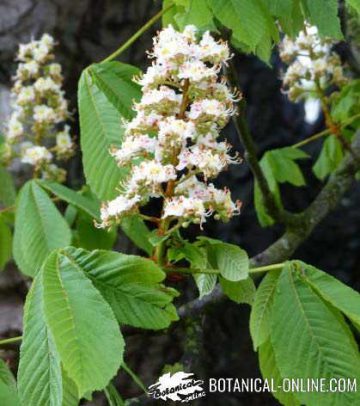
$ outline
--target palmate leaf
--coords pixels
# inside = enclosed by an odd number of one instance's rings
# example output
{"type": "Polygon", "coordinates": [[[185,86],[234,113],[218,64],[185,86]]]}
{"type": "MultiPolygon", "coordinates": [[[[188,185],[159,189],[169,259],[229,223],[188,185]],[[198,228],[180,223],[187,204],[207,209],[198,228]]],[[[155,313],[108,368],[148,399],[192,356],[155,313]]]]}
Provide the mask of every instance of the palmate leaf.
{"type": "MultiPolygon", "coordinates": [[[[289,378],[313,379],[326,378],[328,383],[330,378],[359,378],[360,366],[359,352],[349,329],[339,312],[332,307],[328,307],[316,293],[308,286],[299,273],[293,272],[293,264],[289,263],[280,275],[276,291],[271,317],[271,341],[281,376],[289,378]]],[[[297,392],[293,395],[302,403],[308,405],[332,405],[359,404],[359,394],[354,392],[297,392]]]]}
{"type": "Polygon", "coordinates": [[[13,244],[13,252],[14,258],[21,271],[29,276],[33,276],[37,273],[48,254],[55,249],[70,245],[71,239],[71,232],[68,225],[54,204],[44,190],[34,181],[29,181],[23,186],[18,197],[13,244]]]}
{"type": "Polygon", "coordinates": [[[165,278],[164,272],[152,261],[141,257],[113,252],[100,250],[89,252],[82,249],[68,248],[66,254],[76,266],[83,270],[110,305],[113,310],[118,321],[123,324],[149,329],[160,329],[168,327],[172,321],[177,320],[176,310],[172,303],[175,293],[173,289],[168,289],[160,284],[165,278]]]}
{"type": "Polygon", "coordinates": [[[122,363],[124,344],[117,322],[110,307],[69,253],[72,249],[56,251],[50,254],[43,266],[42,279],[44,291],[44,304],[46,320],[53,337],[64,368],[68,375],[77,385],[80,398],[90,391],[103,389],[115,374],[122,363]]]}
{"type": "Polygon", "coordinates": [[[133,215],[132,216],[126,217],[122,220],[121,224],[121,228],[126,235],[136,246],[140,248],[144,251],[149,255],[151,255],[154,247],[150,242],[149,239],[151,235],[151,232],[146,225],[142,219],[139,216],[133,215]]]}
{"type": "Polygon", "coordinates": [[[23,339],[20,350],[20,361],[18,373],[18,381],[19,395],[23,404],[29,406],[50,406],[61,405],[62,399],[62,382],[60,360],[52,335],[46,324],[44,312],[42,277],[41,272],[34,280],[31,288],[27,296],[24,313],[24,328],[23,339]]]}
{"type": "Polygon", "coordinates": [[[256,292],[255,297],[250,316],[250,331],[253,343],[253,346],[255,350],[268,339],[270,332],[270,319],[274,295],[280,273],[279,271],[272,271],[267,273],[261,282],[256,292]]]}

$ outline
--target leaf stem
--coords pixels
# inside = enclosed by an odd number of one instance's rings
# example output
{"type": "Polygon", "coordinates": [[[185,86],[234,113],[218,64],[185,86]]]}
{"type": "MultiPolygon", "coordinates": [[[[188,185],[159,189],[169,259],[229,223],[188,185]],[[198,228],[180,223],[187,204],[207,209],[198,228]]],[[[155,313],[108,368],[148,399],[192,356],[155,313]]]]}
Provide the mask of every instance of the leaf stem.
{"type": "MultiPolygon", "coordinates": [[[[295,144],[291,145],[292,148],[298,148],[303,146],[324,136],[332,134],[332,131],[328,128],[307,138],[295,144]]],[[[350,124],[355,120],[360,117],[360,113],[359,113],[352,116],[348,119],[344,121],[340,128],[342,129],[349,125],[350,124]]]]}
{"type": "Polygon", "coordinates": [[[103,60],[100,62],[106,62],[111,61],[117,57],[123,52],[127,49],[146,31],[156,22],[169,10],[174,6],[174,2],[168,6],[162,9],[149,20],[134,34],[114,52],[103,60]]]}
{"type": "Polygon", "coordinates": [[[9,338],[1,340],[0,341],[0,345],[3,345],[7,344],[14,343],[21,341],[23,337],[21,336],[17,336],[15,337],[9,338]]]}
{"type": "Polygon", "coordinates": [[[286,264],[284,263],[277,263],[275,264],[274,264],[258,267],[251,268],[249,271],[249,274],[253,274],[258,273],[265,272],[273,270],[281,269],[286,264]]]}
{"type": "Polygon", "coordinates": [[[125,362],[123,360],[122,367],[124,370],[132,379],[145,394],[147,394],[147,390],[144,384],[140,378],[133,372],[125,362]]]}

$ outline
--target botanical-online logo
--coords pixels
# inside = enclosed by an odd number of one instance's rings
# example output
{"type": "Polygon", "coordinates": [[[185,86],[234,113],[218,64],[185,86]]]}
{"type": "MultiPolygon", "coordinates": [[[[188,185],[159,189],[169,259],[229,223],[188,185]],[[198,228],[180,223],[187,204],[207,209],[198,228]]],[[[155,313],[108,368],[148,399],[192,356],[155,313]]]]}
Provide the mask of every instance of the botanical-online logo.
{"type": "Polygon", "coordinates": [[[198,398],[207,396],[202,386],[205,383],[201,380],[197,380],[193,378],[194,373],[186,373],[181,371],[173,374],[167,373],[162,375],[155,384],[149,386],[149,395],[155,399],[178,401],[185,403],[198,398]]]}

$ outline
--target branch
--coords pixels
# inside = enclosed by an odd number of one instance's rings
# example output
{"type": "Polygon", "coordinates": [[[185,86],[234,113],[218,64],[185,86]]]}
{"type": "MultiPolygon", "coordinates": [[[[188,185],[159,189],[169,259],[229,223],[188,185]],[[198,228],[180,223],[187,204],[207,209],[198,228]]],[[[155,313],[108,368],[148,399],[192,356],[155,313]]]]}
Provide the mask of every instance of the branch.
{"type": "MultiPolygon", "coordinates": [[[[260,165],[257,155],[257,149],[247,123],[245,115],[246,107],[246,102],[243,97],[238,104],[238,114],[233,117],[233,121],[241,142],[245,150],[244,158],[248,163],[261,192],[266,210],[270,216],[280,223],[285,223],[286,215],[285,210],[278,206],[273,194],[270,189],[266,178],[260,165]]],[[[237,78],[237,74],[232,62],[229,62],[229,69],[227,70],[228,82],[232,88],[240,90],[240,87],[237,78]]]]}
{"type": "MultiPolygon", "coordinates": [[[[295,215],[297,225],[290,228],[274,243],[264,251],[254,257],[250,261],[251,267],[261,266],[284,261],[290,258],[295,251],[310,235],[314,229],[332,210],[336,208],[344,194],[347,192],[354,181],[356,172],[360,170],[360,131],[358,131],[355,136],[351,146],[353,153],[346,156],[336,171],[332,174],[324,187],[313,202],[304,212],[295,215]]],[[[198,299],[190,302],[180,307],[178,311],[180,317],[187,317],[199,313],[208,305],[219,301],[225,297],[218,285],[212,293],[200,300],[198,299]]]]}

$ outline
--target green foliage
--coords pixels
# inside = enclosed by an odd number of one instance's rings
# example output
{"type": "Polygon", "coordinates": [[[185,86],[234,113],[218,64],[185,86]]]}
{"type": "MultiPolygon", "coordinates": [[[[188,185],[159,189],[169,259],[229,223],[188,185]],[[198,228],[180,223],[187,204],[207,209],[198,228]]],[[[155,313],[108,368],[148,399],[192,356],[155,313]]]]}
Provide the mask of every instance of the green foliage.
{"type": "Polygon", "coordinates": [[[249,270],[249,259],[246,251],[235,245],[223,242],[218,240],[202,237],[198,239],[203,243],[205,243],[207,250],[208,260],[213,269],[219,270],[221,276],[229,281],[234,282],[247,279],[249,270]]]}
{"type": "Polygon", "coordinates": [[[140,96],[139,88],[132,80],[133,74],[139,72],[136,68],[116,62],[110,62],[94,65],[83,71],[80,79],[78,93],[81,136],[81,146],[83,157],[84,172],[88,183],[92,189],[101,200],[115,198],[116,188],[127,173],[126,168],[119,168],[114,159],[108,152],[112,145],[121,146],[123,134],[121,118],[130,119],[133,113],[131,109],[133,101],[140,96]]]}
{"type": "Polygon", "coordinates": [[[288,392],[284,392],[281,390],[282,384],[282,376],[280,372],[271,341],[267,340],[259,346],[259,364],[261,372],[263,378],[274,382],[274,387],[277,388],[276,392],[272,392],[273,396],[278,399],[281,404],[288,406],[297,406],[301,404],[295,399],[293,394],[288,392]]]}
{"type": "Polygon", "coordinates": [[[150,256],[153,250],[153,246],[149,240],[151,232],[147,227],[143,220],[138,216],[130,216],[132,217],[127,217],[123,219],[121,223],[121,227],[123,231],[126,235],[133,243],[144,251],[150,256]]]}
{"type": "Polygon", "coordinates": [[[43,296],[46,321],[53,336],[56,347],[68,376],[76,383],[81,397],[89,391],[100,390],[105,387],[121,365],[124,347],[124,343],[114,315],[110,307],[90,281],[79,264],[75,255],[76,251],[72,248],[55,252],[50,255],[44,264],[41,276],[44,290],[43,296]]]}
{"type": "Polygon", "coordinates": [[[12,253],[12,232],[3,215],[0,212],[0,271],[3,270],[8,261],[11,259],[12,253]]]}
{"type": "Polygon", "coordinates": [[[165,278],[164,272],[151,260],[135,256],[106,251],[96,251],[90,252],[80,249],[67,249],[67,255],[71,257],[71,261],[87,275],[95,286],[111,306],[119,323],[149,329],[160,329],[168,327],[173,320],[177,320],[176,310],[172,303],[173,297],[178,294],[172,289],[167,288],[161,284],[165,278]]]}
{"type": "MultiPolygon", "coordinates": [[[[271,191],[278,205],[282,205],[281,200],[279,184],[288,183],[294,186],[298,187],[306,185],[306,182],[302,174],[300,167],[296,161],[299,160],[308,158],[308,155],[303,151],[299,149],[291,147],[283,147],[285,148],[276,149],[266,152],[260,162],[260,164],[271,191]]],[[[274,221],[266,211],[262,195],[258,184],[255,181],[254,192],[254,202],[259,222],[263,227],[272,225],[274,221]]]]}
{"type": "Polygon", "coordinates": [[[98,200],[93,196],[86,196],[78,192],[72,190],[58,183],[49,181],[38,181],[40,185],[46,190],[50,192],[64,201],[82,210],[94,219],[100,220],[100,216],[99,209],[100,204],[98,200]]]}
{"type": "Polygon", "coordinates": [[[0,358],[0,404],[6,406],[20,406],[20,402],[18,396],[16,386],[16,382],[12,373],[6,363],[0,358]]]}
{"type": "Polygon", "coordinates": [[[109,406],[125,406],[125,403],[118,392],[115,387],[111,382],[104,390],[109,406]]]}
{"type": "Polygon", "coordinates": [[[199,299],[201,299],[206,295],[210,294],[214,289],[216,285],[217,279],[217,275],[215,274],[198,273],[193,275],[193,277],[199,292],[199,299]]]}
{"type": "MultiPolygon", "coordinates": [[[[181,30],[187,25],[195,25],[199,30],[203,31],[207,30],[216,31],[216,27],[213,21],[213,15],[208,5],[206,0],[174,0],[175,6],[163,15],[163,27],[171,24],[181,30]]],[[[167,1],[164,1],[162,6],[166,7],[171,2],[167,1]]]]}
{"type": "Polygon", "coordinates": [[[336,169],[342,160],[344,155],[341,143],[339,139],[335,135],[331,135],[326,138],[324,142],[319,156],[313,167],[313,171],[319,180],[323,180],[336,169]]]}
{"type": "Polygon", "coordinates": [[[114,245],[117,239],[117,229],[115,228],[108,230],[100,229],[95,227],[93,217],[89,216],[87,213],[79,211],[77,215],[76,222],[76,232],[75,234],[76,238],[77,246],[84,248],[88,250],[103,249],[111,249],[114,245]]]}
{"type": "Polygon", "coordinates": [[[252,305],[254,298],[256,290],[253,280],[249,276],[247,279],[234,282],[228,280],[222,277],[219,278],[223,293],[229,298],[238,304],[242,303],[246,303],[252,305]]]}
{"type": "Polygon", "coordinates": [[[347,0],[347,4],[355,10],[356,10],[357,13],[360,14],[360,0],[347,0]]]}
{"type": "Polygon", "coordinates": [[[360,79],[356,80],[351,80],[347,85],[343,87],[339,93],[335,93],[333,99],[331,110],[331,114],[333,119],[338,122],[343,123],[347,121],[351,117],[360,114],[360,79]]]}
{"type": "Polygon", "coordinates": [[[24,312],[24,326],[23,339],[20,352],[20,361],[18,373],[18,381],[19,395],[23,404],[29,406],[61,405],[62,399],[62,378],[60,360],[53,338],[45,319],[43,293],[44,292],[40,273],[34,280],[31,288],[27,296],[24,312]]]}
{"type": "Polygon", "coordinates": [[[303,4],[309,18],[310,23],[317,26],[320,36],[325,37],[329,37],[341,40],[343,37],[341,30],[340,23],[338,16],[338,0],[304,0],[303,4]]]}
{"type": "Polygon", "coordinates": [[[68,225],[54,204],[44,190],[38,185],[36,181],[29,181],[24,185],[19,194],[16,209],[15,229],[13,243],[13,252],[14,258],[20,270],[27,275],[33,276],[37,273],[46,257],[52,250],[70,245],[71,239],[71,233],[68,225]]]}
{"type": "Polygon", "coordinates": [[[0,166],[0,203],[4,204],[6,206],[10,206],[14,204],[15,202],[16,195],[16,191],[13,180],[12,176],[6,171],[6,169],[0,166]]]}
{"type": "MultiPolygon", "coordinates": [[[[297,262],[287,265],[279,277],[271,315],[271,341],[278,366],[282,377],[293,378],[324,378],[329,379],[334,377],[355,378],[359,377],[360,357],[354,340],[348,327],[340,314],[335,308],[327,306],[324,302],[309,286],[303,278],[297,262]]],[[[355,404],[359,401],[359,394],[352,392],[345,393],[297,392],[293,394],[302,404],[313,405],[332,404],[336,405],[355,404]]]]}
{"type": "Polygon", "coordinates": [[[301,266],[304,271],[306,279],[313,289],[325,300],[341,311],[343,313],[353,322],[356,327],[360,330],[360,294],[330,275],[312,266],[298,262],[297,263],[301,266]]]}
{"type": "Polygon", "coordinates": [[[270,333],[270,327],[271,313],[274,295],[276,290],[277,283],[280,273],[279,271],[272,271],[267,273],[256,291],[255,297],[250,316],[250,331],[253,343],[254,350],[267,341],[270,333]]]}

